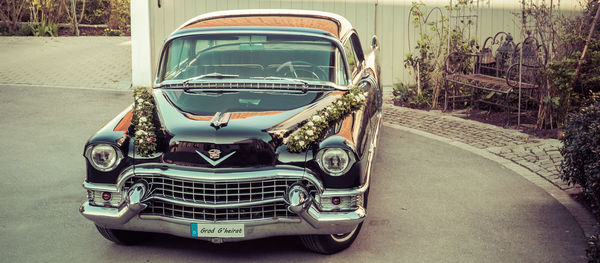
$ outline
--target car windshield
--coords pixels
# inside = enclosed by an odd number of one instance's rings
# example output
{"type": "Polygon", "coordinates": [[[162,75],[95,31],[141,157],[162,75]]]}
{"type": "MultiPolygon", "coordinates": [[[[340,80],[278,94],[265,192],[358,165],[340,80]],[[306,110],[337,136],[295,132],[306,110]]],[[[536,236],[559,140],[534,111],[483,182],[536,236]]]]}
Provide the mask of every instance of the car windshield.
{"type": "Polygon", "coordinates": [[[167,44],[159,75],[159,81],[176,80],[186,81],[210,78],[232,78],[249,79],[264,78],[268,79],[281,78],[297,79],[311,81],[324,81],[345,85],[346,75],[339,51],[333,43],[326,39],[308,36],[265,34],[260,35],[250,34],[209,34],[187,36],[176,38],[167,44]]]}

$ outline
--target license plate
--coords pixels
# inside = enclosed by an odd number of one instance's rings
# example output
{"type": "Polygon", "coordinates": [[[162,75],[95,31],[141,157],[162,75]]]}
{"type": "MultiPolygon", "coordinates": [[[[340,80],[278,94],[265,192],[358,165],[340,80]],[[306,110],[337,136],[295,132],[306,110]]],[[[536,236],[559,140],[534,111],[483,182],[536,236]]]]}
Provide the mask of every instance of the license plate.
{"type": "Polygon", "coordinates": [[[215,224],[195,223],[191,223],[191,237],[209,237],[232,238],[239,238],[245,236],[244,228],[244,224],[215,224]]]}

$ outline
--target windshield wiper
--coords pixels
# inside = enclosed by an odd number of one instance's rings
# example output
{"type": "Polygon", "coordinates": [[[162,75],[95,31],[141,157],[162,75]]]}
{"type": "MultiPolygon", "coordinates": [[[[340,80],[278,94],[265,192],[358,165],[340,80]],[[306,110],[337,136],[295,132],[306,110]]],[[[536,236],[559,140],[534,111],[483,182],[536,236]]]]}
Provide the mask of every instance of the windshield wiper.
{"type": "Polygon", "coordinates": [[[292,78],[278,77],[274,76],[270,76],[268,77],[252,77],[249,79],[254,79],[273,80],[283,80],[295,82],[298,82],[304,85],[304,86],[308,86],[309,84],[309,82],[304,80],[292,78]]]}
{"type": "Polygon", "coordinates": [[[193,77],[183,80],[182,84],[186,85],[190,82],[196,80],[206,78],[215,78],[219,79],[232,78],[238,78],[239,76],[240,75],[230,74],[224,74],[216,72],[214,72],[212,73],[206,74],[198,76],[193,77]]]}

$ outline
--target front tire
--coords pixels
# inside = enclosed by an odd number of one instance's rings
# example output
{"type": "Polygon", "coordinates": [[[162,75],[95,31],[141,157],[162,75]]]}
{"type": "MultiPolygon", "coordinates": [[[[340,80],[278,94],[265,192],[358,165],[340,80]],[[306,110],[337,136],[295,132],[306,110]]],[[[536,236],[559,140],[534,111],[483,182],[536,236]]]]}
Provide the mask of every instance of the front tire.
{"type": "Polygon", "coordinates": [[[354,241],[358,235],[362,226],[362,222],[356,227],[351,232],[343,234],[319,235],[311,235],[301,236],[300,238],[304,246],[308,249],[315,252],[323,254],[333,254],[341,251],[351,246],[354,241]]]}
{"type": "Polygon", "coordinates": [[[121,230],[111,229],[96,225],[97,230],[102,236],[108,240],[120,245],[134,245],[139,244],[145,241],[150,237],[149,233],[121,230]]]}

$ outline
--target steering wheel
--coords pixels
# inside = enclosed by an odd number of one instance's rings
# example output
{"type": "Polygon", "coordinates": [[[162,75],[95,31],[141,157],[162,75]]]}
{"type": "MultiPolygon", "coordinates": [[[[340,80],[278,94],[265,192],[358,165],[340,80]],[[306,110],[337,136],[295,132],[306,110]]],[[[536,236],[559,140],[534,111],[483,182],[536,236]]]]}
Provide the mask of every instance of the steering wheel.
{"type": "Polygon", "coordinates": [[[297,79],[300,78],[308,78],[318,80],[327,80],[328,74],[321,68],[311,63],[305,61],[297,60],[292,60],[283,63],[277,67],[276,72],[278,73],[286,68],[288,70],[281,74],[285,77],[292,77],[297,79]]]}

